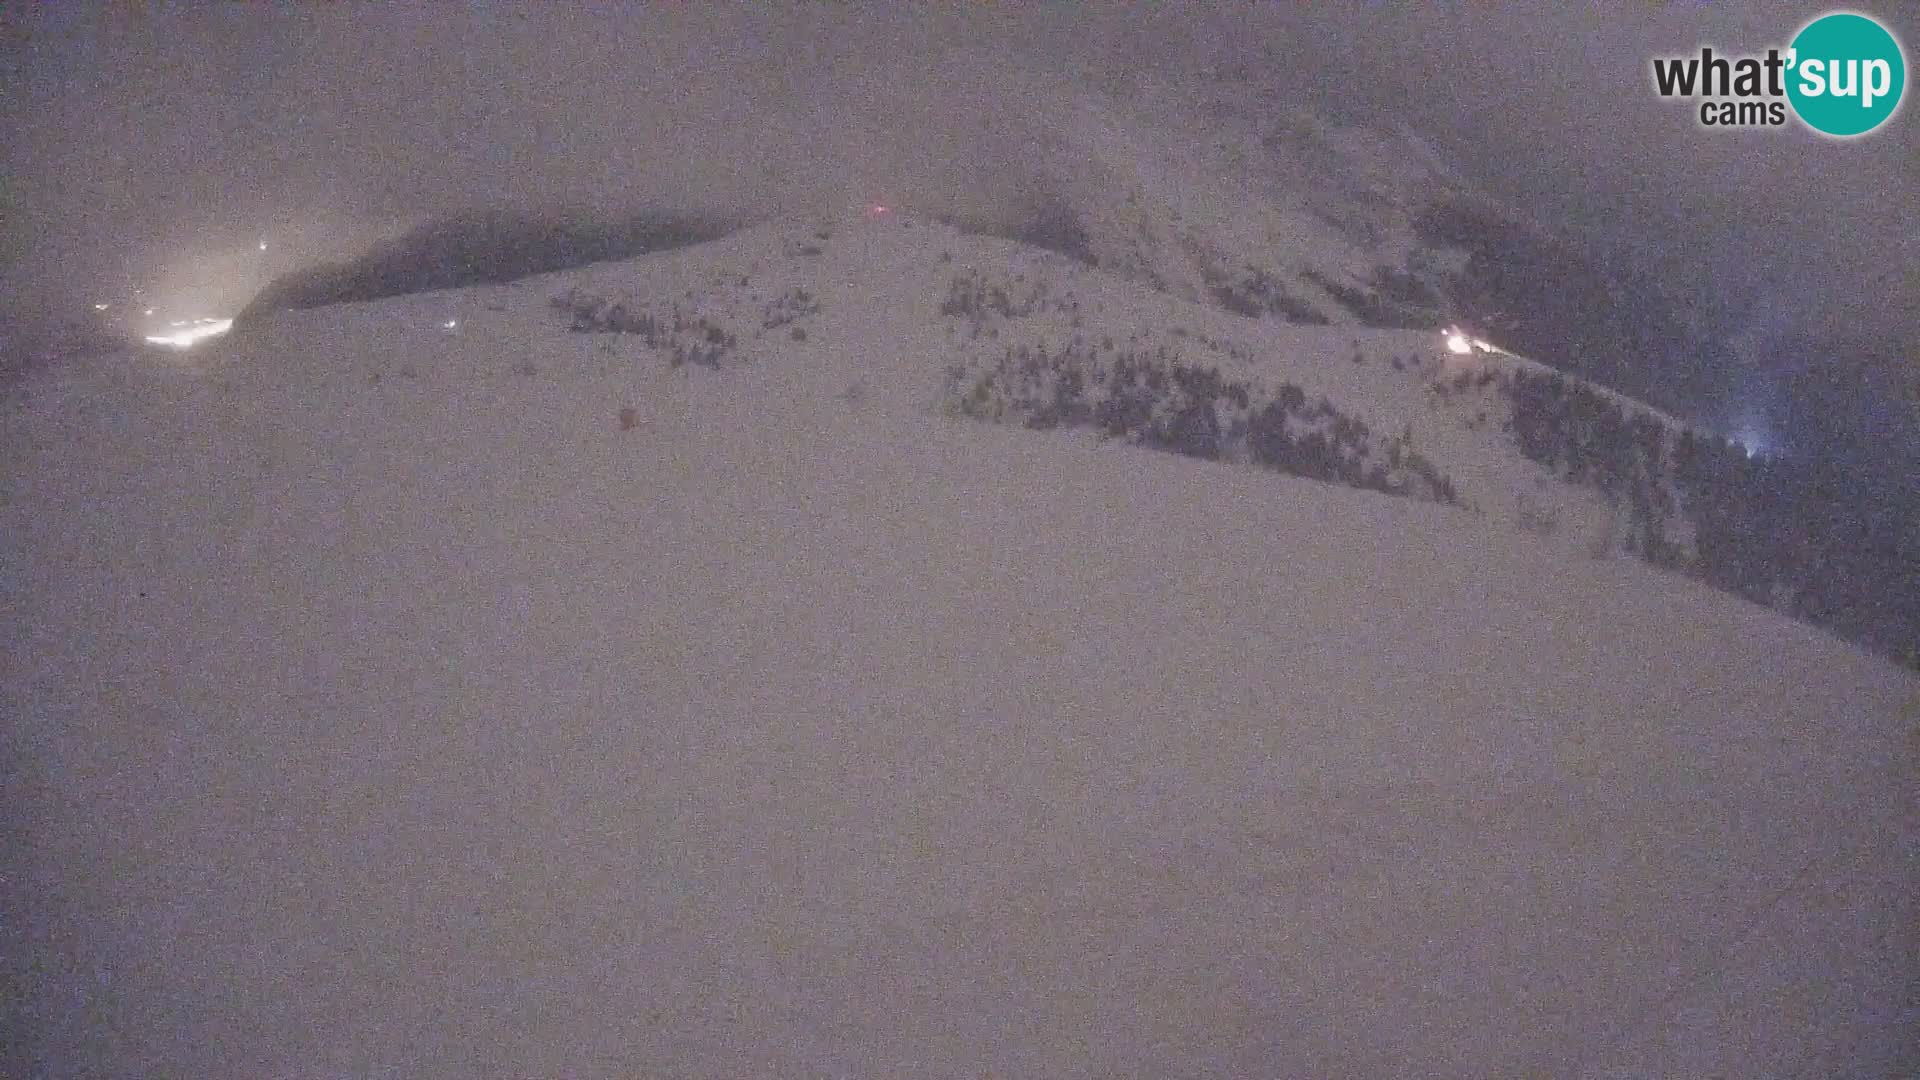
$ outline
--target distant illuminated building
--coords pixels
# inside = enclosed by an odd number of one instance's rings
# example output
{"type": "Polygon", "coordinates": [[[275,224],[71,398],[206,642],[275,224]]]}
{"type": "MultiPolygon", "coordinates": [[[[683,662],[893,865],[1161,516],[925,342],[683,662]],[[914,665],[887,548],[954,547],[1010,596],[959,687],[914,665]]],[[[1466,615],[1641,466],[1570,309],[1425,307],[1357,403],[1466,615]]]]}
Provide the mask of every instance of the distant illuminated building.
{"type": "Polygon", "coordinates": [[[1477,352],[1490,354],[1505,352],[1485,340],[1470,335],[1467,331],[1454,324],[1442,331],[1446,347],[1452,354],[1464,356],[1477,352]]]}
{"type": "Polygon", "coordinates": [[[231,327],[233,319],[217,319],[204,318],[186,322],[175,323],[182,328],[165,334],[145,336],[148,343],[180,349],[187,349],[203,340],[226,333],[231,327]]]}

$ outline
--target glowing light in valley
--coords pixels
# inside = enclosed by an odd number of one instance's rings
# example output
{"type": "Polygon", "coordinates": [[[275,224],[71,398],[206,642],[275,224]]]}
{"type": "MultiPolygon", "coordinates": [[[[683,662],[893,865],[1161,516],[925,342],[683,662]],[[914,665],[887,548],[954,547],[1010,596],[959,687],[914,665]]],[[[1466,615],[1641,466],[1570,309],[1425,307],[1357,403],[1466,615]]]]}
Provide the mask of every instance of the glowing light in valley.
{"type": "Polygon", "coordinates": [[[869,215],[873,217],[882,217],[888,215],[892,212],[890,207],[878,204],[874,204],[868,208],[869,215]]]}
{"type": "Polygon", "coordinates": [[[457,320],[450,320],[446,320],[442,325],[447,329],[453,329],[457,328],[458,324],[457,320]]]}
{"type": "Polygon", "coordinates": [[[1771,389],[1757,385],[1744,388],[1740,391],[1740,404],[1724,431],[1729,442],[1736,446],[1750,459],[1766,459],[1778,456],[1782,450],[1777,444],[1768,406],[1771,389]]]}
{"type": "Polygon", "coordinates": [[[1475,352],[1493,353],[1504,352],[1495,346],[1481,339],[1471,337],[1457,326],[1450,326],[1444,330],[1446,346],[1450,352],[1459,355],[1465,355],[1475,352]]]}
{"type": "Polygon", "coordinates": [[[92,306],[95,311],[105,311],[109,309],[110,304],[102,302],[95,302],[92,306]]]}
{"type": "Polygon", "coordinates": [[[144,315],[149,317],[155,315],[155,309],[151,308],[145,308],[144,311],[144,315]]]}
{"type": "Polygon", "coordinates": [[[1741,448],[1748,458],[1763,457],[1771,457],[1773,449],[1771,441],[1765,431],[1754,425],[1743,425],[1732,437],[1732,442],[1741,448]]]}
{"type": "Polygon", "coordinates": [[[172,325],[186,327],[166,334],[145,336],[145,340],[150,343],[181,349],[189,348],[201,341],[225,333],[231,328],[232,320],[203,318],[189,322],[177,321],[172,325]]]}
{"type": "Polygon", "coordinates": [[[266,251],[268,247],[268,244],[264,239],[258,243],[258,250],[262,251],[266,251]]]}

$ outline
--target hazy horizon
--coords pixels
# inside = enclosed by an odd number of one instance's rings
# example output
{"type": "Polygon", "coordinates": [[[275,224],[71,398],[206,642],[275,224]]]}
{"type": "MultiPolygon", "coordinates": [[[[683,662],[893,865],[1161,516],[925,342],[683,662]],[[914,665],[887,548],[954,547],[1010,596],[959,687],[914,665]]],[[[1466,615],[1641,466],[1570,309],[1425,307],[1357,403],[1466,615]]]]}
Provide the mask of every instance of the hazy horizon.
{"type": "MultiPolygon", "coordinates": [[[[154,10],[44,7],[2,13],[8,165],[3,317],[28,323],[73,312],[94,293],[138,281],[168,300],[235,308],[276,274],[351,254],[420,220],[468,207],[713,210],[754,217],[886,198],[998,214],[1047,175],[1056,89],[1134,79],[1177,87],[1211,71],[1237,71],[1280,108],[1303,106],[1340,121],[1412,130],[1517,209],[1658,281],[1707,331],[1736,345],[1758,380],[1782,384],[1826,349],[1867,357],[1892,387],[1920,387],[1920,208],[1920,152],[1910,105],[1883,131],[1843,144],[1797,128],[1727,134],[1700,129],[1686,105],[1655,98],[1646,69],[1651,57],[1715,44],[1733,51],[1782,43],[1815,9],[1769,3],[1720,8],[1293,10],[1141,5],[1105,8],[1095,17],[1048,6],[922,7],[904,11],[729,5],[590,12],[575,8],[310,6],[154,10]]],[[[1911,41],[1920,31],[1909,9],[1884,2],[1865,6],[1911,41]]]]}

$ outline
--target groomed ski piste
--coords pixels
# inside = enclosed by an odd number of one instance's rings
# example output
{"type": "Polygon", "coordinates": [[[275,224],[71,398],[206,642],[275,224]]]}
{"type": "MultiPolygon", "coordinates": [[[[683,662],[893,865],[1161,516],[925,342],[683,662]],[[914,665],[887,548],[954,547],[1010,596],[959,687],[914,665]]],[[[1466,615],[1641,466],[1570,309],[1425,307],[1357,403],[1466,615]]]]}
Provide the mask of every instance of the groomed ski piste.
{"type": "Polygon", "coordinates": [[[1546,484],[1499,431],[1431,393],[1445,350],[1435,334],[1246,320],[1032,250],[907,219],[772,222],[699,247],[500,286],[279,314],[193,350],[107,354],[27,373],[5,399],[6,797],[12,812],[7,1073],[40,1076],[1901,1076],[1920,1052],[1916,791],[1920,680],[1824,634],[1679,576],[1514,528],[1505,511],[1518,490],[1579,506],[1580,492],[1546,484]],[[1459,485],[1454,506],[958,415],[943,394],[951,367],[1077,332],[1295,384],[1383,433],[1402,433],[1459,485]],[[942,314],[966,274],[1062,300],[1018,318],[942,314]],[[574,332],[571,310],[606,303],[657,319],[647,332],[574,332]]]}

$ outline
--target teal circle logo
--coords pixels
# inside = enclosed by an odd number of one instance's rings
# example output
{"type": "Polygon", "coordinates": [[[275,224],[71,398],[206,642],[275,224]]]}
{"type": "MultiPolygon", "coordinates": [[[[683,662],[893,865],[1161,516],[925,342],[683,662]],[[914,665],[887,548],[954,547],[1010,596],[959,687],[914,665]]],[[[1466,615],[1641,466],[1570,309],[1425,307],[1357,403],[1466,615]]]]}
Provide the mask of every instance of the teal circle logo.
{"type": "Polygon", "coordinates": [[[1791,42],[1787,95],[1797,115],[1815,130],[1836,137],[1857,136],[1877,128],[1895,113],[1904,92],[1906,65],[1902,49],[1891,33],[1871,18],[1851,13],[1836,13],[1823,16],[1806,25],[1791,42]]]}

